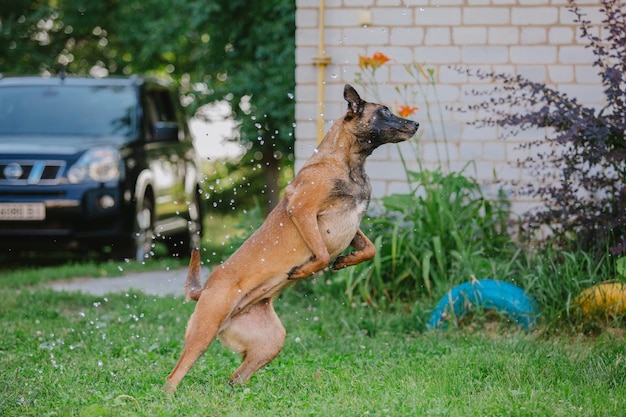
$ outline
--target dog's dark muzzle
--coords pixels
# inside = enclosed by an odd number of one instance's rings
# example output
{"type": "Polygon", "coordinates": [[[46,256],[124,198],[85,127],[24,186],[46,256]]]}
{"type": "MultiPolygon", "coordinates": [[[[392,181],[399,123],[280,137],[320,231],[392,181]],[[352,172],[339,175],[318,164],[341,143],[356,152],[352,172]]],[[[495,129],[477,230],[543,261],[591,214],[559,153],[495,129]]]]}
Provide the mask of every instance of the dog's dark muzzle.
{"type": "Polygon", "coordinates": [[[400,121],[397,125],[395,129],[397,133],[393,135],[392,142],[399,142],[407,140],[413,137],[417,131],[419,127],[419,123],[411,120],[404,119],[400,119],[400,121]]]}

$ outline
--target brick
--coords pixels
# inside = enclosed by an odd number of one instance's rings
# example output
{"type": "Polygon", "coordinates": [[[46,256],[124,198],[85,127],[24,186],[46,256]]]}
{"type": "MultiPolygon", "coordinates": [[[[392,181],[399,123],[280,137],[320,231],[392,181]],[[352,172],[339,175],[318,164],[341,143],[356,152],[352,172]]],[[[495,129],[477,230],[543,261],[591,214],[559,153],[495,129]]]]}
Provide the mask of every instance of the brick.
{"type": "MultiPolygon", "coordinates": [[[[398,181],[400,182],[392,181],[388,182],[387,184],[386,193],[385,195],[396,194],[406,194],[410,192],[410,187],[407,181],[405,180],[403,181],[398,181]]],[[[377,196],[380,197],[382,196],[377,196]]]]}
{"type": "Polygon", "coordinates": [[[301,28],[296,31],[296,46],[300,47],[305,46],[317,46],[318,42],[318,29],[313,29],[301,28]]]}
{"type": "Polygon", "coordinates": [[[493,45],[508,44],[516,44],[519,40],[519,29],[516,27],[488,27],[488,43],[493,45]]]}
{"type": "Polygon", "coordinates": [[[296,84],[303,83],[315,83],[317,76],[317,71],[315,67],[311,65],[297,65],[295,73],[296,84]]]}
{"type": "Polygon", "coordinates": [[[402,7],[402,8],[371,8],[373,25],[386,26],[403,26],[405,27],[413,25],[413,13],[411,9],[402,7]]]}
{"type": "Polygon", "coordinates": [[[354,8],[339,8],[335,9],[327,9],[326,12],[325,23],[326,27],[354,27],[358,26],[358,22],[357,18],[358,14],[358,9],[354,8]]]}
{"type": "Polygon", "coordinates": [[[499,140],[497,141],[491,141],[483,145],[484,154],[482,155],[485,160],[490,161],[506,161],[506,148],[505,144],[503,140],[499,140]]]}
{"type": "Polygon", "coordinates": [[[406,27],[404,28],[394,28],[391,30],[390,39],[392,44],[397,45],[411,45],[422,44],[424,39],[424,29],[420,27],[406,27]]]}
{"type": "MultiPolygon", "coordinates": [[[[326,28],[324,32],[325,42],[327,48],[330,45],[334,45],[341,44],[343,37],[343,30],[338,28],[326,28]]],[[[319,36],[315,36],[315,44],[317,47],[318,37],[319,36]]]]}
{"type": "Polygon", "coordinates": [[[383,45],[388,44],[389,39],[389,35],[386,29],[376,28],[348,28],[344,30],[343,45],[364,45],[368,46],[375,45],[383,45]]]}
{"type": "Polygon", "coordinates": [[[551,65],[547,67],[548,73],[549,78],[552,83],[570,83],[574,81],[574,71],[571,65],[551,65]]]}
{"type": "Polygon", "coordinates": [[[296,7],[299,8],[319,8],[319,4],[318,0],[296,0],[296,7]]]}
{"type": "Polygon", "coordinates": [[[520,40],[522,44],[542,44],[546,43],[547,37],[546,28],[538,28],[532,27],[530,28],[522,28],[521,32],[521,36],[520,40]]]}
{"type": "Polygon", "coordinates": [[[581,84],[585,83],[590,84],[595,84],[599,82],[600,78],[599,72],[599,68],[591,65],[577,65],[574,67],[575,75],[575,81],[581,84]]]}
{"type": "Polygon", "coordinates": [[[416,62],[425,62],[431,64],[451,64],[460,62],[461,54],[461,48],[457,46],[442,46],[438,47],[418,46],[415,50],[414,54],[416,62]]]}
{"type": "Polygon", "coordinates": [[[534,5],[532,6],[541,5],[548,5],[550,4],[550,0],[518,0],[520,5],[534,5]]]}
{"type": "Polygon", "coordinates": [[[479,142],[462,142],[459,146],[459,152],[463,157],[463,159],[468,160],[474,160],[481,159],[484,155],[484,150],[482,144],[479,142]]]}
{"type": "Polygon", "coordinates": [[[378,180],[373,178],[371,178],[372,193],[371,194],[372,198],[375,199],[383,197],[387,195],[388,195],[387,190],[387,181],[378,180]]]}
{"type": "Polygon", "coordinates": [[[376,1],[372,0],[343,0],[343,5],[349,7],[355,7],[368,8],[374,5],[376,1]]]}
{"type": "Polygon", "coordinates": [[[312,60],[314,56],[316,56],[318,52],[317,47],[311,47],[297,47],[295,55],[296,64],[307,65],[312,64],[312,60]]]}
{"type": "Polygon", "coordinates": [[[551,44],[569,44],[573,43],[575,39],[574,28],[564,27],[551,27],[548,32],[548,39],[551,44]]]}
{"type": "Polygon", "coordinates": [[[306,102],[314,102],[316,98],[316,84],[297,83],[295,91],[295,95],[296,101],[299,105],[306,102]]]}
{"type": "Polygon", "coordinates": [[[605,97],[601,87],[597,85],[564,84],[559,86],[560,91],[578,99],[580,103],[586,106],[591,106],[605,103],[605,97]]]}
{"type": "Polygon", "coordinates": [[[523,64],[537,64],[542,63],[551,64],[556,62],[556,56],[557,48],[554,46],[512,46],[510,49],[510,60],[512,63],[523,64]]]}
{"type": "MultiPolygon", "coordinates": [[[[604,19],[604,15],[599,10],[599,1],[596,1],[597,6],[585,7],[580,7],[581,11],[585,15],[585,19],[589,20],[598,24],[604,19]]],[[[561,7],[559,10],[559,23],[566,25],[570,24],[578,26],[578,24],[574,23],[575,15],[574,13],[570,12],[568,7],[561,7]]]]}
{"type": "MultiPolygon", "coordinates": [[[[497,128],[492,126],[482,127],[478,127],[470,125],[464,124],[462,131],[462,140],[465,142],[486,142],[493,141],[493,139],[498,137],[497,132],[497,128]]],[[[475,118],[469,119],[471,120],[475,118]]]]}
{"type": "Polygon", "coordinates": [[[465,0],[431,0],[430,4],[434,6],[440,7],[441,6],[456,6],[463,5],[465,0]]]}
{"type": "Polygon", "coordinates": [[[483,44],[487,43],[487,28],[483,27],[471,27],[461,26],[452,28],[452,33],[453,43],[457,45],[479,44],[483,44]]]}
{"type": "MultiPolygon", "coordinates": [[[[311,120],[316,118],[317,112],[317,102],[307,102],[305,103],[299,103],[296,107],[296,119],[303,120],[311,120]]],[[[316,95],[312,96],[316,98],[316,95]]]]}
{"type": "Polygon", "coordinates": [[[392,60],[384,65],[394,65],[401,64],[399,65],[408,64],[414,62],[413,48],[404,46],[387,46],[374,50],[369,50],[368,53],[370,55],[378,51],[382,52],[392,60]]]}
{"type": "Polygon", "coordinates": [[[453,69],[446,66],[441,66],[438,70],[438,75],[437,79],[438,85],[446,84],[451,85],[460,84],[464,84],[468,82],[468,76],[453,69]]]}
{"type": "Polygon", "coordinates": [[[392,180],[403,180],[407,177],[403,167],[401,163],[379,160],[375,157],[377,156],[373,155],[368,159],[367,166],[367,171],[369,172],[376,173],[377,180],[383,180],[387,181],[392,180]]]}
{"type": "Polygon", "coordinates": [[[558,8],[554,7],[513,7],[511,10],[511,22],[515,25],[548,25],[557,23],[559,19],[559,13],[558,8]]]}
{"type": "Polygon", "coordinates": [[[594,56],[593,52],[589,49],[582,46],[560,46],[558,54],[558,62],[562,64],[587,64],[591,65],[594,60],[594,56]]]}
{"type": "Polygon", "coordinates": [[[426,33],[424,41],[424,45],[450,45],[451,41],[450,28],[446,27],[430,27],[426,29],[426,33]]]}
{"type": "Polygon", "coordinates": [[[461,9],[457,7],[431,7],[417,8],[415,11],[415,23],[419,26],[457,26],[461,24],[461,9]]]}
{"type": "Polygon", "coordinates": [[[519,65],[517,68],[517,72],[529,80],[534,82],[545,83],[547,79],[547,73],[545,65],[519,65]]]}
{"type": "Polygon", "coordinates": [[[463,10],[463,16],[462,23],[466,25],[489,25],[510,24],[510,15],[509,8],[499,7],[465,7],[463,10]]]}
{"type": "Polygon", "coordinates": [[[462,46],[462,62],[469,64],[493,64],[504,63],[508,61],[508,51],[506,47],[500,46],[462,46]]]}
{"type": "Polygon", "coordinates": [[[303,28],[318,28],[318,11],[314,9],[296,9],[296,26],[299,30],[303,28]]]}

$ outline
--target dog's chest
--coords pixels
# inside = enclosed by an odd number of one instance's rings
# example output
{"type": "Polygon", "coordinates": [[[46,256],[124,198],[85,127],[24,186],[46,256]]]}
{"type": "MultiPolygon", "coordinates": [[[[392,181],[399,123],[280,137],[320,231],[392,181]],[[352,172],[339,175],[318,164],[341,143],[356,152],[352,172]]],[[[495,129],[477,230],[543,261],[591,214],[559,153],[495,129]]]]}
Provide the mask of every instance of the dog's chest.
{"type": "Polygon", "coordinates": [[[358,231],[361,221],[368,207],[371,192],[371,188],[368,178],[363,174],[357,182],[350,179],[336,181],[335,186],[324,209],[319,213],[318,222],[319,228],[328,250],[331,257],[335,257],[348,246],[358,231]]]}

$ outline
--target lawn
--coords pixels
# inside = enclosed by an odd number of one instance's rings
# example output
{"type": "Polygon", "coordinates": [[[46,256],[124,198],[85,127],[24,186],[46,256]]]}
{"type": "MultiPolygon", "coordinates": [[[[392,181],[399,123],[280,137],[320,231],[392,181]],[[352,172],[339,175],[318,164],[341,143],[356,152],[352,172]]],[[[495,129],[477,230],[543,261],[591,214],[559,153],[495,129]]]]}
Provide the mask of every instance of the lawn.
{"type": "Polygon", "coordinates": [[[4,387],[0,403],[1,416],[364,416],[623,416],[626,409],[626,343],[622,330],[606,331],[594,337],[565,334],[547,336],[538,330],[527,334],[507,325],[490,323],[440,331],[422,332],[424,318],[404,313],[382,312],[364,305],[343,305],[337,297],[308,295],[300,285],[287,290],[275,305],[289,333],[283,352],[244,387],[229,387],[227,380],[240,358],[215,342],[186,377],[173,398],[162,393],[161,386],[181,353],[185,324],[194,305],[181,299],[148,297],[140,293],[119,294],[102,297],[53,292],[46,289],[0,288],[0,385],[4,387]]]}

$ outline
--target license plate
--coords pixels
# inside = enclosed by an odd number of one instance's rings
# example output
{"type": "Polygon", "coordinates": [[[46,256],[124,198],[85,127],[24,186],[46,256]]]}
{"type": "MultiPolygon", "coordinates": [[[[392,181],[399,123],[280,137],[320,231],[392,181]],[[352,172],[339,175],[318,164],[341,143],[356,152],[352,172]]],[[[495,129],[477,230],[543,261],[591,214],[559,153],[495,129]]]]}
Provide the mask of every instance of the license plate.
{"type": "Polygon", "coordinates": [[[33,220],[45,220],[45,205],[42,203],[0,203],[0,220],[8,221],[33,220]]]}

